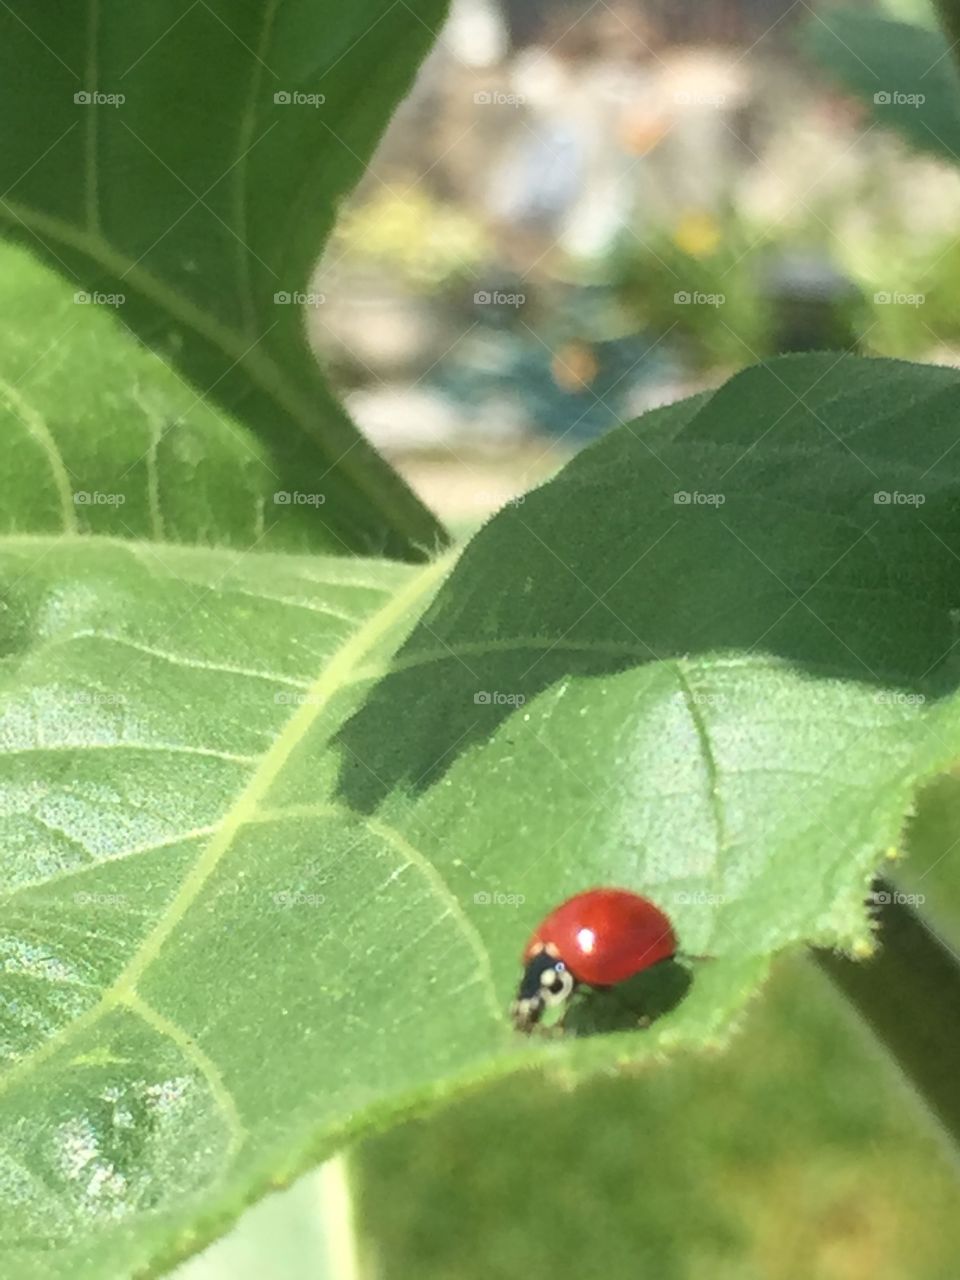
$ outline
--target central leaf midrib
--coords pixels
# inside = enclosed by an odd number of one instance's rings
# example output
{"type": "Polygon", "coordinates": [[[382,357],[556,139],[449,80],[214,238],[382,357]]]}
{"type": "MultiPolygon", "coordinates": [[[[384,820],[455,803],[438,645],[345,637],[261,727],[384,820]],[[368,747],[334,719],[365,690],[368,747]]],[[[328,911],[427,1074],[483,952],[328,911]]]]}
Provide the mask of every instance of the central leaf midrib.
{"type": "Polygon", "coordinates": [[[6,1091],[31,1068],[52,1056],[66,1039],[96,1024],[110,1009],[126,1004],[142,978],[233,844],[234,838],[254,815],[293,752],[340,688],[349,682],[349,673],[373,646],[448,572],[458,552],[453,551],[429,564],[417,574],[351,636],[324,667],[305,698],[264,755],[247,784],[184,879],[179,890],[111,986],[105,990],[97,1003],[31,1052],[23,1056],[0,1080],[0,1094],[6,1091]]]}

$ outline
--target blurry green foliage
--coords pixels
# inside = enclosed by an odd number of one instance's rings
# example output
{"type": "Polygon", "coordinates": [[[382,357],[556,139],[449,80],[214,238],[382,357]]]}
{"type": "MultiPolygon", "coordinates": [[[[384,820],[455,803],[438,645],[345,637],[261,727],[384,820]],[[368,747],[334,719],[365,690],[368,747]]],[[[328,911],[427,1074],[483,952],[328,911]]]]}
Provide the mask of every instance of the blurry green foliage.
{"type": "Polygon", "coordinates": [[[753,1007],[735,1047],[721,1056],[674,1061],[666,1070],[595,1081],[568,1093],[560,1080],[533,1073],[363,1144],[358,1153],[361,1234],[370,1262],[364,1274],[386,1280],[551,1280],[557,1277],[695,1280],[955,1280],[960,1241],[955,1173],[920,1109],[823,979],[801,960],[784,964],[762,1000],[753,1007]]]}

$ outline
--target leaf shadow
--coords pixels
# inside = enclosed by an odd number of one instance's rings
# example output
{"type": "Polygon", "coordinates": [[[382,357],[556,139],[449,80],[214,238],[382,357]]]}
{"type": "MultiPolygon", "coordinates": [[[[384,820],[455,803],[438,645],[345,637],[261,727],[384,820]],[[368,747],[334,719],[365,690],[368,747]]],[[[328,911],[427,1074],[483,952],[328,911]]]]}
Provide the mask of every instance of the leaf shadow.
{"type": "MultiPolygon", "coordinates": [[[[383,677],[335,738],[342,751],[338,792],[354,810],[371,813],[398,790],[412,799],[438,783],[457,759],[525,715],[532,702],[552,690],[537,717],[553,715],[572,681],[601,680],[607,708],[621,692],[615,677],[630,669],[671,685],[703,732],[703,712],[710,707],[712,671],[763,663],[804,681],[854,683],[887,700],[892,723],[957,688],[960,666],[955,659],[960,583],[960,450],[955,450],[958,373],[950,370],[844,356],[787,357],[744,371],[707,400],[682,402],[610,433],[568,465],[554,480],[499,514],[476,536],[383,677]]],[[[735,709],[744,724],[771,714],[769,707],[745,704],[735,709]]]]}

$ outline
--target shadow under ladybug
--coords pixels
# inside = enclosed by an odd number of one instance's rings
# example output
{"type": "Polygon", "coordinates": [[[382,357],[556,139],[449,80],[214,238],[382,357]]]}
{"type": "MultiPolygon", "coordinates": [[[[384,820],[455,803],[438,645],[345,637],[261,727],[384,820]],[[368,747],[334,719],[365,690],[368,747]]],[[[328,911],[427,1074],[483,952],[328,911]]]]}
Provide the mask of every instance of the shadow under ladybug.
{"type": "Polygon", "coordinates": [[[669,958],[615,986],[604,988],[582,987],[565,1009],[559,1025],[564,1035],[577,1037],[617,1031],[643,1029],[678,1006],[688,993],[693,980],[691,971],[675,958],[669,958]]]}
{"type": "Polygon", "coordinates": [[[643,1027],[680,1004],[692,982],[690,971],[677,961],[677,941],[668,917],[650,901],[626,889],[593,889],[565,901],[544,920],[530,939],[523,955],[524,970],[511,1011],[514,1027],[527,1034],[539,1029],[549,1034],[587,1035],[643,1027]],[[541,1020],[554,1009],[562,1015],[545,1026],[541,1020]]]}

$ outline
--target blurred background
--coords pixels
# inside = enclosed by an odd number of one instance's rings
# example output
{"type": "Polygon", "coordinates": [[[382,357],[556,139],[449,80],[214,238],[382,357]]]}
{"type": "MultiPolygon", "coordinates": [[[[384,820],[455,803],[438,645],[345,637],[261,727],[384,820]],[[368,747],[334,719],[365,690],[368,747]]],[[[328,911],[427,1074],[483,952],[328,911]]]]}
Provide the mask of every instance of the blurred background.
{"type": "MultiPolygon", "coordinates": [[[[454,530],[467,531],[618,422],[725,379],[739,367],[780,351],[832,348],[955,364],[960,356],[960,166],[907,146],[804,51],[804,30],[841,43],[828,6],[792,0],[455,0],[451,17],[359,188],[344,209],[313,286],[324,300],[307,313],[313,341],[357,420],[454,530]]],[[[508,1280],[960,1280],[960,1170],[893,1067],[809,960],[786,960],[727,1052],[567,1091],[562,1080],[531,1074],[362,1142],[349,1157],[356,1235],[349,1230],[341,1174],[316,1176],[252,1212],[233,1238],[182,1270],[182,1279],[508,1280]],[[341,1239],[336,1261],[326,1265],[315,1227],[321,1202],[341,1239]]],[[[933,789],[910,833],[904,887],[931,895],[948,936],[960,938],[960,884],[954,847],[960,824],[960,783],[948,779],[933,789]]],[[[932,8],[921,0],[855,7],[933,28],[932,8]]]]}
{"type": "MultiPolygon", "coordinates": [[[[727,378],[736,368],[780,351],[830,348],[952,363],[960,352],[960,246],[960,166],[910,149],[803,49],[809,32],[831,43],[832,8],[793,0],[455,0],[449,21],[341,219],[313,285],[324,301],[307,312],[313,340],[361,427],[385,450],[434,509],[456,526],[478,520],[556,469],[575,450],[617,422],[727,378]]],[[[903,20],[934,25],[928,0],[892,0],[886,5],[859,5],[903,20]]],[[[851,57],[841,32],[834,52],[851,57]]]]}

